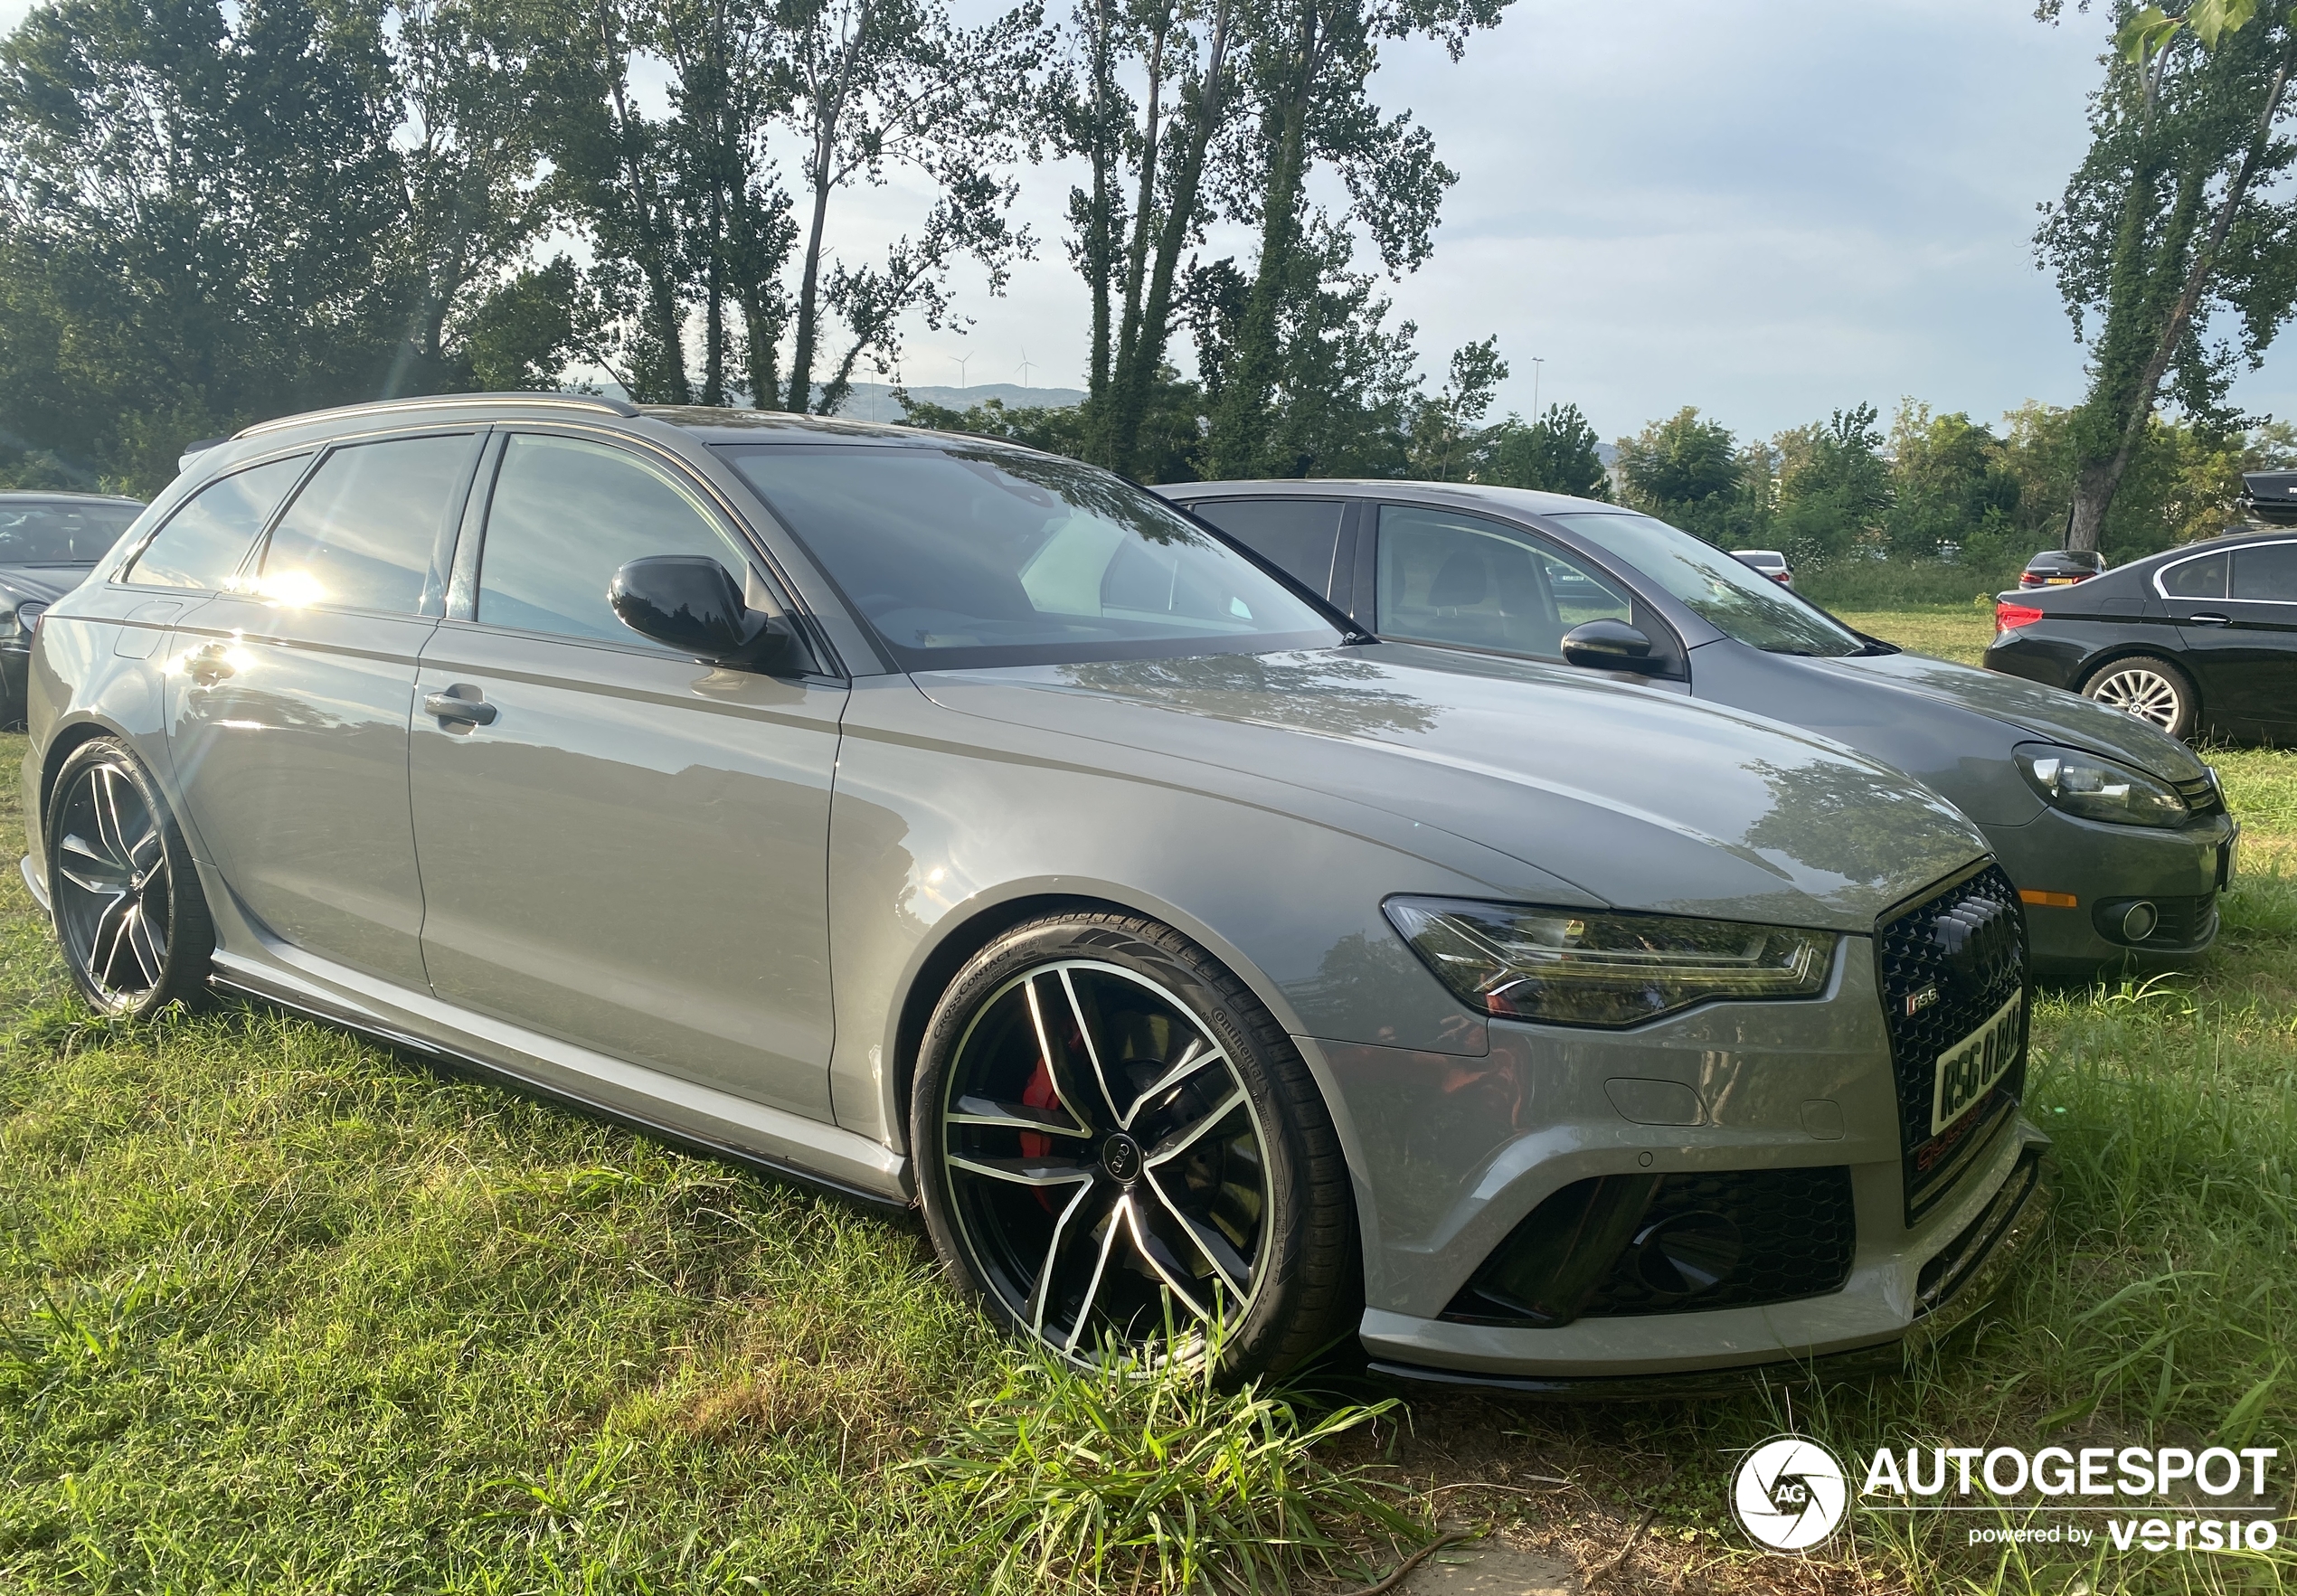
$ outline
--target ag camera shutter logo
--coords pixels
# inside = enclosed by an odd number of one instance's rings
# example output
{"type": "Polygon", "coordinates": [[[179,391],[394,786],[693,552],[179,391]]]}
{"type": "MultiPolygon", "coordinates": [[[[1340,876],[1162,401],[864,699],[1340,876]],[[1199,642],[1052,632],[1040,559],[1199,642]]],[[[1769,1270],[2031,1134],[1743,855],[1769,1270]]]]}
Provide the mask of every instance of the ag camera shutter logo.
{"type": "Polygon", "coordinates": [[[1840,1524],[1848,1506],[1848,1492],[1844,1468],[1825,1448],[1801,1436],[1782,1435],[1756,1446],[1741,1460],[1732,1481],[1732,1506],[1740,1525],[1760,1544],[1779,1552],[1802,1552],[1827,1540],[1840,1524]]]}

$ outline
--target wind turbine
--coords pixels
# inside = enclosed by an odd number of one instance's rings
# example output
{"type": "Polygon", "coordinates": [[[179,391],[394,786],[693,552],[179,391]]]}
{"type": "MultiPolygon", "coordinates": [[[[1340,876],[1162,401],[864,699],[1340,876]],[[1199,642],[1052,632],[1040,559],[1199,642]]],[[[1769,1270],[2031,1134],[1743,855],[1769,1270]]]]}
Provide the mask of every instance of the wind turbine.
{"type": "Polygon", "coordinates": [[[960,366],[960,392],[964,392],[969,385],[966,377],[966,369],[970,358],[969,354],[951,357],[960,366]]]}
{"type": "Polygon", "coordinates": [[[1023,386],[1025,390],[1030,386],[1030,373],[1032,364],[1026,355],[1025,345],[1021,348],[1021,359],[1019,364],[1019,369],[1023,377],[1023,386]]]}

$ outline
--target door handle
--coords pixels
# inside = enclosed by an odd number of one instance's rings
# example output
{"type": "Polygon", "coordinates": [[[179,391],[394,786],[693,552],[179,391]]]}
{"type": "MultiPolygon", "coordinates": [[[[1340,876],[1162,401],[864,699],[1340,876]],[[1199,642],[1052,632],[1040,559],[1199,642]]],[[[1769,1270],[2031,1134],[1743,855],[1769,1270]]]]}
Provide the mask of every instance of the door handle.
{"type": "Polygon", "coordinates": [[[425,712],[443,722],[475,727],[493,724],[497,715],[496,707],[485,702],[477,688],[458,685],[443,692],[428,694],[423,701],[425,712]]]}
{"type": "Polygon", "coordinates": [[[2229,624],[2230,618],[2226,615],[2213,613],[2198,613],[2187,618],[2188,624],[2209,626],[2225,626],[2229,624]]]}

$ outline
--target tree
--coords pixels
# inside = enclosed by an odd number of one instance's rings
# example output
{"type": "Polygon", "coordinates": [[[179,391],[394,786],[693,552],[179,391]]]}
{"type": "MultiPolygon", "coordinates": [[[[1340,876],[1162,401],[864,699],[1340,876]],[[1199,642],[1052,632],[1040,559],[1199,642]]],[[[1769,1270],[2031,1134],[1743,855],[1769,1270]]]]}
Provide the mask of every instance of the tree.
{"type": "Polygon", "coordinates": [[[1834,411],[1829,420],[1783,434],[1776,440],[1781,457],[1773,535],[1795,562],[1818,565],[1871,543],[1894,496],[1889,466],[1881,454],[1884,436],[1877,427],[1878,411],[1869,403],[1834,411]]]}
{"type": "MultiPolygon", "coordinates": [[[[2123,22],[2091,113],[2092,147],[2037,235],[2037,256],[2053,269],[2079,338],[2093,323],[2090,390],[2072,429],[2074,487],[2065,537],[2068,548],[2097,548],[2117,491],[2145,441],[2164,382],[2187,415],[2230,423],[2222,404],[2236,361],[2255,364],[2297,302],[2297,211],[2273,190],[2297,154],[2283,130],[2297,42],[2288,4],[2202,0],[2177,17],[2121,3],[2114,14],[2123,22]],[[2214,345],[2207,335],[2219,310],[2239,318],[2236,340],[2214,345]]],[[[2058,0],[2047,0],[2042,14],[2055,19],[2058,0]]]]}
{"type": "Polygon", "coordinates": [[[1945,543],[1957,544],[1968,554],[1974,539],[1987,543],[1989,553],[2012,535],[2022,485],[2005,462],[2003,443],[1990,429],[1961,412],[1933,417],[1930,406],[1903,399],[1894,419],[1889,442],[1890,504],[1885,524],[1889,548],[1895,556],[1915,559],[1934,558],[1945,543]]]}
{"type": "Polygon", "coordinates": [[[1234,0],[1212,0],[1202,15],[1202,61],[1198,60],[1194,0],[1148,0],[1144,55],[1147,77],[1137,148],[1138,185],[1122,269],[1122,308],[1116,319],[1116,343],[1105,387],[1091,394],[1092,455],[1106,465],[1137,474],[1141,468],[1142,432],[1167,366],[1167,347],[1178,318],[1179,259],[1203,215],[1203,182],[1211,151],[1234,112],[1233,48],[1234,0]],[[1163,122],[1163,87],[1175,71],[1180,71],[1177,113],[1169,123],[1163,122]]]}
{"type": "Polygon", "coordinates": [[[402,113],[379,8],[349,4],[317,9],[292,0],[226,9],[213,0],[60,0],[35,9],[0,46],[0,429],[81,471],[148,491],[170,478],[182,442],[256,419],[373,394],[385,382],[410,324],[402,167],[392,140],[402,113]]]}
{"type": "Polygon", "coordinates": [[[1702,420],[1696,407],[1687,406],[1669,418],[1648,424],[1638,435],[1618,441],[1618,463],[1630,503],[1663,517],[1674,513],[1700,510],[1727,496],[1740,481],[1740,467],[1735,457],[1735,439],[1721,423],[1702,420]]]}
{"type": "Polygon", "coordinates": [[[667,120],[648,117],[630,92],[631,64],[657,30],[648,0],[568,0],[565,89],[549,139],[555,189],[588,230],[600,260],[587,286],[601,308],[600,342],[591,352],[638,401],[685,405],[694,398],[684,335],[693,264],[682,225],[676,140],[667,120]]]}
{"type": "Polygon", "coordinates": [[[1476,439],[1467,477],[1469,481],[1535,489],[1603,500],[1612,497],[1608,472],[1601,458],[1598,434],[1575,405],[1551,405],[1542,418],[1527,426],[1513,413],[1476,439]]]}
{"type": "Polygon", "coordinates": [[[1309,169],[1319,159],[1334,166],[1348,196],[1347,218],[1366,229],[1389,272],[1413,269],[1425,258],[1442,194],[1455,176],[1435,158],[1432,137],[1405,114],[1385,118],[1367,96],[1382,43],[1422,33],[1439,42],[1458,60],[1472,30],[1496,25],[1508,0],[1273,0],[1252,12],[1245,54],[1257,114],[1252,135],[1239,150],[1241,216],[1261,227],[1260,254],[1207,444],[1207,467],[1215,477],[1251,475],[1281,466],[1285,449],[1271,439],[1271,408],[1284,369],[1281,323],[1288,297],[1300,290],[1302,255],[1330,260],[1328,238],[1344,231],[1313,225],[1305,197],[1309,169]]]}
{"type": "Polygon", "coordinates": [[[929,326],[939,326],[948,308],[942,278],[952,260],[969,254],[988,269],[992,291],[1001,288],[1010,263],[1031,248],[1026,231],[1009,227],[1005,217],[1016,186],[994,173],[1017,157],[1031,73],[1044,48],[1033,4],[978,28],[958,28],[939,0],[782,0],[776,15],[783,41],[779,90],[802,147],[799,175],[807,212],[786,403],[793,411],[812,410],[826,309],[836,312],[847,327],[847,346],[818,395],[825,414],[841,403],[857,361],[865,354],[890,354],[899,316],[921,308],[929,326]],[[941,192],[918,235],[897,240],[880,266],[829,260],[825,240],[832,198],[856,180],[881,184],[888,162],[918,168],[941,192]]]}
{"type": "Polygon", "coordinates": [[[1455,472],[1465,475],[1482,435],[1479,424],[1490,409],[1498,385],[1510,374],[1507,363],[1497,353],[1497,335],[1463,346],[1451,356],[1449,381],[1434,399],[1421,403],[1413,420],[1412,467],[1414,476],[1442,481],[1451,480],[1455,472]]]}
{"type": "MultiPolygon", "coordinates": [[[[458,386],[461,375],[449,348],[454,318],[471,316],[517,265],[550,218],[537,182],[541,101],[551,92],[527,9],[514,0],[398,0],[392,26],[383,36],[406,118],[402,136],[394,140],[406,227],[400,234],[410,300],[404,345],[383,386],[386,395],[458,386]]],[[[515,290],[530,300],[540,279],[524,278],[515,290]]]]}

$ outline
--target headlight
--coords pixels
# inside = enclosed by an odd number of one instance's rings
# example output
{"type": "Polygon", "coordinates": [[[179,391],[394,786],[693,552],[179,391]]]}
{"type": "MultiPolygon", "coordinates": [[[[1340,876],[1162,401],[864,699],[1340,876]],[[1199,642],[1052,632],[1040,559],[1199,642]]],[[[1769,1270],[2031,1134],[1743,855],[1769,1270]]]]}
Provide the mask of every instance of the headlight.
{"type": "Polygon", "coordinates": [[[1828,981],[1837,938],[1831,933],[1731,921],[1612,911],[1597,912],[1444,899],[1396,897],[1383,904],[1390,921],[1442,982],[1468,1006],[1494,1015],[1578,1025],[1625,1026],[1709,1000],[1804,998],[1819,995],[1828,981]]]}
{"type": "Polygon", "coordinates": [[[2081,817],[2111,823],[2151,826],[2177,826],[2187,823],[2190,814],[2183,798],[2168,784],[2109,760],[2068,749],[2036,744],[2014,749],[2014,760],[2028,782],[2052,806],[2081,817]]]}

